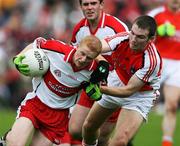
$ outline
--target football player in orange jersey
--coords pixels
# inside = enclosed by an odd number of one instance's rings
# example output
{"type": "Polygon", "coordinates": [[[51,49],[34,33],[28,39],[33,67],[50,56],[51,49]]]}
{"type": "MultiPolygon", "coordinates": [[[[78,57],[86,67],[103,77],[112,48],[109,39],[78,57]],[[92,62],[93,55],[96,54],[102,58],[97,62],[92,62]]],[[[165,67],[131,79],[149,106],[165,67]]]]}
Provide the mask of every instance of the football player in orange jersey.
{"type": "Polygon", "coordinates": [[[163,59],[162,81],[163,85],[164,85],[162,91],[164,96],[165,106],[165,111],[163,120],[162,125],[163,134],[162,141],[162,146],[172,146],[173,144],[173,135],[175,130],[176,124],[176,115],[180,98],[180,67],[179,69],[180,63],[180,10],[180,0],[165,0],[164,5],[154,9],[153,10],[149,12],[149,15],[154,17],[158,26],[157,33],[156,45],[163,59]]]}

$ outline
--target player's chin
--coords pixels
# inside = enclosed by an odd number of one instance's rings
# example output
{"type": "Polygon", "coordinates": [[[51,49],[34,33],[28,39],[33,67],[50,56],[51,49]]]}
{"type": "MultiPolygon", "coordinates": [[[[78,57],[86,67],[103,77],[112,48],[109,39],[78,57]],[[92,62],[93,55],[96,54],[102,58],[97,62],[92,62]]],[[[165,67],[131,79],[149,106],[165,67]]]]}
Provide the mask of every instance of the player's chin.
{"type": "Polygon", "coordinates": [[[81,68],[86,65],[83,64],[85,63],[78,62],[76,63],[76,67],[81,68]]]}
{"type": "Polygon", "coordinates": [[[86,17],[88,20],[94,20],[95,18],[96,17],[92,14],[87,14],[86,17]]]}
{"type": "Polygon", "coordinates": [[[135,44],[131,43],[130,43],[130,47],[132,50],[136,50],[137,48],[137,46],[135,44]]]}
{"type": "Polygon", "coordinates": [[[132,50],[134,47],[134,46],[131,42],[129,45],[132,50]]]}

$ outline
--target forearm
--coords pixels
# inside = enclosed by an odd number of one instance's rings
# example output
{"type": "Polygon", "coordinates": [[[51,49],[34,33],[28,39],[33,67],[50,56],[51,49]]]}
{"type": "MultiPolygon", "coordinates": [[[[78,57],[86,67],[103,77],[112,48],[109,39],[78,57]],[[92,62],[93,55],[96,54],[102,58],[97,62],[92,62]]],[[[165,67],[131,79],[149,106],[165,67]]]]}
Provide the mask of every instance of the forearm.
{"type": "Polygon", "coordinates": [[[139,79],[136,75],[133,75],[130,79],[127,85],[119,87],[114,87],[110,86],[112,87],[106,86],[101,86],[100,90],[101,90],[102,93],[113,96],[118,97],[126,97],[130,96],[135,93],[139,91],[144,85],[145,83],[139,79]]]}
{"type": "Polygon", "coordinates": [[[102,60],[104,61],[108,61],[101,55],[98,55],[95,60],[98,62],[102,60]]]}
{"type": "Polygon", "coordinates": [[[101,93],[102,93],[113,96],[118,97],[127,97],[133,94],[135,92],[131,90],[128,90],[126,86],[122,87],[115,87],[101,86],[100,91],[101,89],[101,93]]]}
{"type": "Polygon", "coordinates": [[[112,51],[108,43],[103,39],[102,41],[101,39],[102,47],[102,53],[104,53],[112,51]]]}

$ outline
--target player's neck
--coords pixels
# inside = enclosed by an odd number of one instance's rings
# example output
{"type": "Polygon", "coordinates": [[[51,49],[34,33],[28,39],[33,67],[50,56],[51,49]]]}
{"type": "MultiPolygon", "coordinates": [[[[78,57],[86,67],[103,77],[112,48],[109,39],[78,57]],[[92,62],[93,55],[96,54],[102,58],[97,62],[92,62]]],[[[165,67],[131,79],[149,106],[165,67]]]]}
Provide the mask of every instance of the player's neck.
{"type": "Polygon", "coordinates": [[[103,12],[101,12],[99,16],[95,19],[93,20],[89,20],[89,23],[91,30],[96,30],[100,21],[101,21],[101,19],[103,12]]]}
{"type": "Polygon", "coordinates": [[[91,31],[92,30],[96,30],[96,29],[98,26],[99,21],[95,20],[90,20],[92,21],[89,21],[91,31]]]}

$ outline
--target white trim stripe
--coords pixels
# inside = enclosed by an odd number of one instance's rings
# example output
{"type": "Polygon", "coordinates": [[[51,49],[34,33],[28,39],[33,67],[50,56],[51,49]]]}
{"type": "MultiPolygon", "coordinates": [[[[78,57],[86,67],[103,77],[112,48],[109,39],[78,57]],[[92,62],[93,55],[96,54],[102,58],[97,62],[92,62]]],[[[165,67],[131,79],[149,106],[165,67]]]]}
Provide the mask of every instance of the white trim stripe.
{"type": "Polygon", "coordinates": [[[66,60],[64,61],[68,62],[70,57],[72,53],[75,49],[72,49],[68,55],[66,60]]]}
{"type": "Polygon", "coordinates": [[[157,59],[154,48],[150,45],[150,49],[152,52],[152,56],[154,61],[154,65],[150,74],[151,75],[154,71],[157,65],[157,59]]]}
{"type": "Polygon", "coordinates": [[[150,44],[149,47],[147,50],[147,51],[149,55],[150,61],[150,65],[149,69],[146,74],[143,78],[143,80],[147,82],[150,76],[154,71],[157,65],[157,59],[154,49],[150,44]]]}
{"type": "Polygon", "coordinates": [[[125,23],[121,21],[117,18],[113,16],[119,23],[122,23],[120,24],[124,27],[127,32],[129,31],[129,29],[125,23]]]}
{"type": "Polygon", "coordinates": [[[129,37],[128,33],[126,32],[124,33],[119,33],[115,35],[108,37],[105,39],[109,46],[110,46],[111,50],[117,49],[115,48],[123,41],[128,39],[129,37]]]}
{"type": "Polygon", "coordinates": [[[144,76],[143,79],[146,83],[148,79],[148,75],[152,67],[152,59],[151,54],[147,49],[147,51],[149,55],[148,54],[149,58],[149,62],[150,62],[148,71],[147,72],[144,76]]]}
{"type": "Polygon", "coordinates": [[[90,67],[89,70],[93,70],[92,69],[95,63],[94,59],[93,62],[92,62],[90,67]]]}
{"type": "Polygon", "coordinates": [[[85,20],[85,24],[83,25],[87,26],[88,22],[86,18],[85,20]]]}
{"type": "Polygon", "coordinates": [[[103,13],[102,22],[101,23],[101,27],[104,27],[105,17],[105,13],[103,13]]]}
{"type": "Polygon", "coordinates": [[[160,6],[162,7],[159,7],[153,10],[148,13],[149,16],[154,17],[158,14],[164,11],[165,11],[165,7],[164,6],[160,6]]]}

